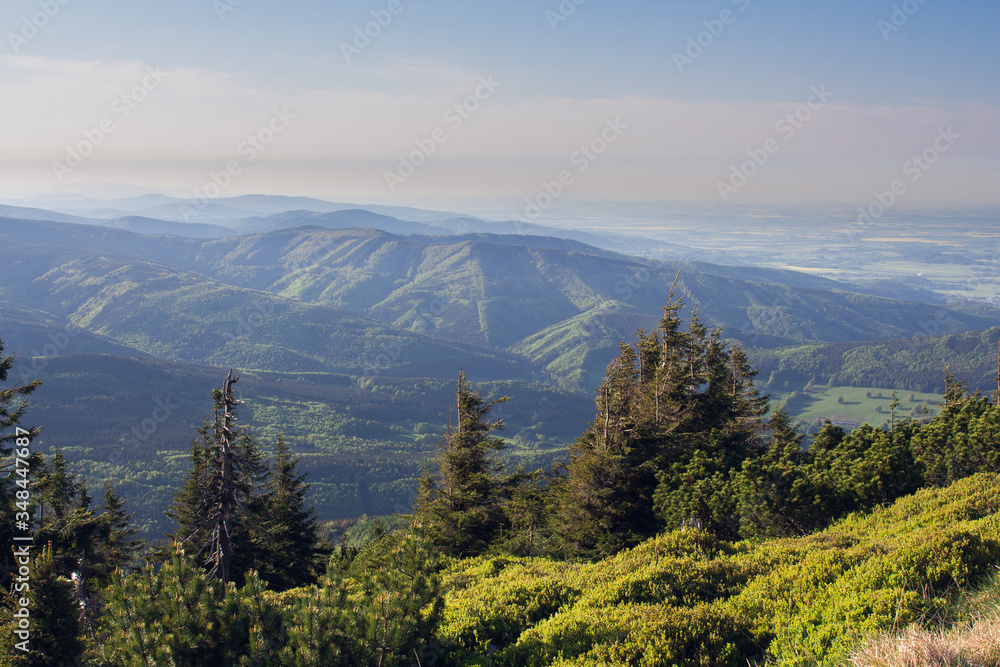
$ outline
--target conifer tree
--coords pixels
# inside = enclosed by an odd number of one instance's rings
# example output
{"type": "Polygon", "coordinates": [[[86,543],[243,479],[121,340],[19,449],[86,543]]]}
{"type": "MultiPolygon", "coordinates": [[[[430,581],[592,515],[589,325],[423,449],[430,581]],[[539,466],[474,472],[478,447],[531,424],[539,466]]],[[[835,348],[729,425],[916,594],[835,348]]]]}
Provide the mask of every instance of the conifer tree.
{"type": "Polygon", "coordinates": [[[368,547],[351,568],[360,590],[361,603],[354,606],[350,625],[355,642],[354,664],[385,667],[414,665],[413,658],[432,638],[442,615],[444,602],[440,581],[438,559],[426,546],[426,542],[408,534],[397,532],[385,536],[368,547]]]}
{"type": "MultiPolygon", "coordinates": [[[[25,385],[16,384],[10,387],[0,387],[0,453],[6,454],[10,451],[9,443],[13,442],[18,436],[13,429],[20,423],[27,405],[25,398],[36,390],[41,384],[40,379],[36,379],[25,385]]],[[[15,359],[14,355],[3,355],[4,347],[3,341],[0,339],[0,383],[6,383],[15,359]]],[[[32,438],[36,436],[39,431],[38,427],[26,429],[32,438]]]]}
{"type": "Polygon", "coordinates": [[[184,555],[177,553],[156,572],[150,565],[138,573],[126,576],[118,571],[106,592],[107,603],[99,623],[100,640],[95,650],[104,664],[118,664],[151,666],[170,665],[238,665],[240,657],[248,652],[249,619],[234,587],[212,578],[196,563],[184,555]]]}
{"type": "Polygon", "coordinates": [[[733,487],[739,518],[739,533],[741,537],[777,537],[808,534],[815,526],[810,511],[815,500],[815,489],[807,470],[808,454],[802,450],[803,435],[795,427],[789,414],[779,409],[770,419],[767,426],[768,440],[765,445],[765,451],[759,456],[746,459],[733,487]]]}
{"type": "Polygon", "coordinates": [[[144,542],[133,538],[139,531],[130,525],[132,515],[125,512],[125,501],[116,494],[109,483],[105,486],[102,498],[103,504],[101,512],[97,517],[97,529],[90,559],[91,565],[91,576],[97,577],[103,582],[107,582],[113,569],[129,565],[142,547],[144,542]]]}
{"type": "MultiPolygon", "coordinates": [[[[262,511],[256,501],[266,480],[267,468],[252,436],[236,425],[238,407],[242,402],[235,398],[233,386],[239,379],[230,369],[221,389],[213,390],[214,422],[199,430],[200,438],[192,442],[190,470],[183,486],[176,496],[167,515],[177,523],[177,532],[167,535],[189,552],[203,559],[210,576],[224,582],[240,578],[250,569],[259,567],[259,540],[263,538],[263,530],[255,518],[262,511]]],[[[161,551],[156,557],[162,559],[167,555],[161,551]]]]}
{"type": "Polygon", "coordinates": [[[981,472],[1000,472],[1000,406],[978,394],[968,394],[963,385],[948,372],[944,406],[938,416],[914,433],[910,441],[911,452],[923,469],[925,481],[931,485],[945,486],[959,479],[981,472]]]}
{"type": "Polygon", "coordinates": [[[505,449],[504,440],[491,435],[504,427],[502,419],[490,421],[489,416],[494,405],[507,401],[509,396],[487,402],[470,387],[464,372],[460,372],[456,395],[457,424],[447,433],[436,457],[434,471],[426,471],[421,480],[413,516],[413,530],[437,548],[457,556],[470,556],[485,552],[503,528],[507,527],[504,505],[524,479],[521,473],[504,474],[505,463],[496,456],[505,449]]]}
{"type": "Polygon", "coordinates": [[[619,357],[609,365],[596,399],[597,415],[584,434],[571,446],[569,461],[556,469],[560,474],[553,485],[554,529],[562,543],[563,555],[607,556],[650,536],[666,525],[675,527],[689,522],[712,523],[712,515],[732,521],[733,507],[723,508],[718,502],[729,495],[728,474],[759,448],[761,421],[768,409],[767,396],[759,396],[752,383],[755,375],[741,349],[727,346],[718,330],[709,333],[694,312],[685,331],[680,315],[684,302],[675,294],[676,280],[668,296],[659,330],[649,335],[640,329],[636,346],[621,343],[619,357]]]}
{"type": "Polygon", "coordinates": [[[293,665],[297,667],[352,667],[361,663],[354,659],[359,651],[355,647],[359,629],[352,622],[347,586],[339,577],[327,577],[319,585],[305,589],[293,599],[285,616],[285,626],[287,635],[280,644],[280,665],[293,665]]]}
{"type": "Polygon", "coordinates": [[[22,665],[26,667],[70,667],[78,664],[85,648],[80,606],[74,593],[72,583],[58,572],[52,544],[48,544],[32,556],[30,581],[27,590],[19,592],[13,590],[5,594],[3,619],[0,623],[0,658],[5,664],[22,665]],[[27,651],[18,650],[17,643],[22,640],[13,633],[18,621],[10,614],[22,596],[27,597],[30,614],[30,636],[27,642],[27,651]]]}
{"type": "Polygon", "coordinates": [[[324,570],[332,549],[320,540],[318,522],[313,509],[305,506],[309,486],[305,482],[306,475],[297,472],[299,459],[293,455],[283,437],[279,437],[267,491],[260,501],[261,509],[256,514],[258,523],[264,527],[264,539],[260,549],[271,555],[260,569],[273,591],[313,584],[324,570]]]}

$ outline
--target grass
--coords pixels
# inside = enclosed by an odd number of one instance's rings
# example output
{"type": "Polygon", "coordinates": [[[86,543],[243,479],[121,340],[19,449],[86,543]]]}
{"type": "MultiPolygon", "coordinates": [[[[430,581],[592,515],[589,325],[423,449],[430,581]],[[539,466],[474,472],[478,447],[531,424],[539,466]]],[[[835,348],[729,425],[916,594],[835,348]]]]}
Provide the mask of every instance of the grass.
{"type": "MultiPolygon", "coordinates": [[[[835,423],[841,422],[858,424],[867,423],[877,426],[888,421],[893,389],[882,388],[841,387],[815,384],[807,390],[801,388],[796,390],[796,395],[785,403],[785,409],[797,420],[810,424],[828,419],[835,423]]],[[[896,397],[900,404],[896,412],[897,419],[910,416],[914,408],[920,408],[928,401],[928,412],[924,417],[934,417],[938,411],[935,405],[943,400],[941,395],[919,392],[906,392],[896,390],[896,397]],[[912,394],[914,400],[908,400],[912,394]]],[[[773,402],[782,403],[793,394],[788,388],[779,390],[770,390],[773,402]]]]}
{"type": "Polygon", "coordinates": [[[994,667],[1000,663],[1000,614],[984,619],[958,630],[946,631],[933,631],[911,628],[901,635],[882,637],[867,644],[851,658],[850,664],[856,667],[994,667]]]}
{"type": "Polygon", "coordinates": [[[1000,564],[996,564],[992,573],[978,589],[972,592],[961,591],[957,596],[948,618],[939,617],[922,626],[912,625],[904,629],[886,632],[870,638],[851,652],[849,663],[854,667],[993,667],[1000,665],[1000,564]]]}

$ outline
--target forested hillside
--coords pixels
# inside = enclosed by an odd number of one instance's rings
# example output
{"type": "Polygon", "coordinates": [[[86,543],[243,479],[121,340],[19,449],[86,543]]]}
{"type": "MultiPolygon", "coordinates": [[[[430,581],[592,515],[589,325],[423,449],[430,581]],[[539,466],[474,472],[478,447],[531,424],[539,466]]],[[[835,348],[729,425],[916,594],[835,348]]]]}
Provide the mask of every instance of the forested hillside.
{"type": "MultiPolygon", "coordinates": [[[[744,341],[750,365],[765,369],[758,382],[787,397],[815,379],[835,398],[838,384],[879,387],[891,366],[894,386],[907,391],[941,387],[944,365],[971,387],[988,388],[993,329],[956,338],[913,338],[927,321],[942,331],[980,329],[997,321],[986,304],[946,306],[888,299],[845,289],[844,284],[787,271],[676,262],[651,264],[567,239],[498,235],[404,236],[375,230],[294,228],[220,238],[192,238],[202,231],[132,219],[97,227],[75,218],[72,223],[20,220],[0,221],[9,260],[0,299],[6,341],[21,354],[11,373],[17,381],[43,378],[51,390],[35,401],[43,448],[59,447],[72,471],[86,472],[97,485],[113,479],[132,506],[144,536],[158,536],[164,528],[162,512],[183,474],[190,434],[204,416],[204,397],[230,366],[246,371],[241,389],[250,402],[244,417],[273,441],[283,430],[314,481],[309,500],[329,520],[388,514],[411,505],[416,480],[447,420],[451,384],[461,368],[487,397],[515,396],[503,409],[509,428],[503,433],[515,461],[544,466],[561,457],[586,424],[596,389],[621,341],[656,328],[671,284],[707,326],[722,325],[725,339],[744,341]],[[187,237],[137,234],[116,227],[189,232],[187,237]],[[172,406],[169,420],[152,420],[159,400],[172,406]]],[[[849,421],[839,405],[818,415],[849,421]]],[[[274,216],[284,224],[299,219],[290,214],[274,216]]],[[[789,410],[812,408],[790,399],[789,410]]],[[[330,216],[353,221],[355,211],[330,216]]],[[[878,424],[886,415],[865,417],[878,424]]]]}
{"type": "MultiPolygon", "coordinates": [[[[240,393],[247,402],[242,418],[272,443],[283,432],[302,460],[301,467],[311,478],[310,501],[325,520],[390,514],[410,507],[421,468],[432,457],[437,440],[447,425],[455,380],[391,378],[360,379],[331,373],[254,372],[244,372],[240,393]]],[[[113,482],[135,513],[134,522],[146,538],[157,538],[165,528],[163,511],[186,470],[188,444],[207,413],[207,398],[226,370],[182,363],[101,355],[80,354],[51,358],[33,377],[42,377],[47,390],[32,397],[31,414],[44,427],[37,443],[45,450],[59,448],[73,471],[86,475],[95,486],[113,482]],[[158,410],[166,404],[168,415],[158,410]]],[[[514,395],[504,414],[514,457],[528,465],[548,464],[563,452],[591,416],[591,400],[532,382],[499,381],[477,382],[475,387],[489,396],[514,395]]],[[[33,372],[31,366],[15,365],[14,372],[33,372]]]]}
{"type": "Polygon", "coordinates": [[[991,600],[1000,548],[1000,395],[971,394],[949,374],[941,414],[923,422],[891,415],[887,430],[865,427],[849,433],[829,424],[805,448],[786,413],[771,413],[745,354],[693,318],[685,323],[679,298],[670,293],[658,328],[621,345],[597,393],[596,413],[563,462],[535,470],[507,465],[501,410],[512,398],[484,398],[461,374],[444,438],[420,480],[415,506],[397,528],[375,525],[363,548],[323,540],[315,513],[306,502],[309,483],[287,443],[246,428],[240,418],[253,402],[233,391],[242,378],[231,371],[210,395],[210,412],[194,431],[181,486],[171,493],[169,543],[141,555],[127,507],[109,485],[96,505],[84,478],[69,473],[63,455],[33,451],[39,435],[23,399],[45,392],[45,385],[9,385],[14,358],[0,355],[0,432],[6,455],[23,460],[3,478],[4,539],[28,530],[44,545],[34,557],[24,604],[10,595],[0,617],[1,659],[10,664],[70,665],[237,664],[282,665],[741,665],[766,661],[784,665],[836,665],[883,632],[911,624],[958,629],[984,609],[963,603],[962,591],[991,600]],[[32,653],[18,653],[16,609],[32,608],[32,653]]]}
{"type": "Polygon", "coordinates": [[[786,382],[799,387],[811,380],[841,386],[890,388],[902,391],[918,391],[942,394],[945,388],[943,368],[947,367],[971,388],[989,391],[996,386],[997,345],[1000,340],[1000,327],[995,326],[988,329],[948,335],[923,335],[885,341],[872,341],[864,343],[832,343],[789,347],[775,350],[755,350],[750,356],[770,386],[786,382]]]}
{"type": "MultiPolygon", "coordinates": [[[[705,322],[750,347],[772,348],[794,344],[872,341],[924,334],[923,323],[934,323],[936,335],[982,329],[997,324],[998,308],[985,304],[944,305],[886,298],[836,282],[795,272],[676,262],[645,262],[566,240],[490,235],[447,237],[402,236],[369,229],[328,230],[304,227],[216,239],[143,235],[91,225],[0,220],[0,229],[15,258],[10,283],[0,288],[0,299],[41,309],[122,344],[184,361],[269,370],[283,368],[438,377],[427,360],[433,358],[465,367],[478,377],[523,378],[530,369],[563,389],[588,394],[601,378],[605,359],[616,351],[618,341],[657,324],[663,299],[682,268],[677,287],[705,322]],[[143,326],[127,316],[142,310],[143,326]],[[432,346],[427,338],[452,344],[432,346]],[[334,350],[327,336],[338,340],[334,350]]],[[[912,293],[936,301],[932,293],[912,293]]]]}
{"type": "MultiPolygon", "coordinates": [[[[315,510],[307,504],[309,484],[283,434],[273,438],[243,425],[241,417],[253,402],[233,391],[241,376],[229,372],[201,426],[191,423],[193,443],[169,488],[168,542],[142,557],[165,565],[130,570],[141,547],[127,506],[107,483],[100,506],[93,503],[85,477],[71,474],[63,454],[38,452],[39,431],[18,426],[26,418],[24,398],[45,388],[19,382],[0,393],[1,436],[18,458],[2,487],[8,539],[28,530],[47,545],[32,561],[34,577],[23,603],[10,597],[0,624],[7,659],[21,665],[14,612],[27,605],[34,609],[30,664],[206,664],[407,665],[435,661],[453,665],[644,664],[738,665],[767,659],[783,664],[835,664],[869,637],[900,624],[963,621],[950,589],[980,586],[999,557],[1000,398],[971,394],[948,373],[942,412],[927,422],[890,415],[887,431],[866,427],[848,433],[828,423],[806,448],[786,412],[771,413],[767,397],[759,394],[747,356],[693,316],[685,325],[681,298],[671,289],[658,327],[621,346],[597,392],[596,413],[563,462],[536,469],[511,466],[497,413],[511,397],[483,398],[461,373],[444,438],[420,479],[415,503],[398,528],[375,524],[362,548],[323,540],[315,510]]],[[[194,388],[163,370],[161,380],[180,395],[194,388]]],[[[0,355],[0,382],[9,382],[15,358],[0,355]]],[[[326,470],[319,480],[343,478],[347,470],[326,470]]],[[[124,360],[140,372],[153,368],[140,360],[124,360]]],[[[167,399],[152,414],[175,409],[167,399]]]]}

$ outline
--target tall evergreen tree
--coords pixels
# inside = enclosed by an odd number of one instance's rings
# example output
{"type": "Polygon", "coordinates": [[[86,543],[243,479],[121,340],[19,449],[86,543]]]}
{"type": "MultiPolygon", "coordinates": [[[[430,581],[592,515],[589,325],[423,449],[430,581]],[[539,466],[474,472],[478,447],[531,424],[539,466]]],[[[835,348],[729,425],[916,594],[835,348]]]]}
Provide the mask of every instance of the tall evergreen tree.
{"type": "Polygon", "coordinates": [[[732,488],[736,499],[740,537],[774,537],[809,534],[814,527],[813,519],[807,510],[812,508],[816,493],[807,469],[808,454],[802,450],[804,435],[798,432],[788,413],[779,409],[768,422],[765,451],[759,456],[746,459],[732,488]]]}
{"type": "MultiPolygon", "coordinates": [[[[241,403],[235,396],[233,386],[239,379],[230,369],[221,389],[213,390],[214,422],[199,430],[200,438],[192,442],[190,470],[183,486],[176,495],[167,515],[177,523],[177,530],[168,536],[190,553],[202,558],[211,576],[225,582],[240,578],[250,569],[259,569],[256,539],[262,539],[262,528],[257,521],[254,501],[261,494],[267,475],[267,468],[252,436],[236,425],[238,407],[241,403]]],[[[157,556],[162,559],[168,554],[161,552],[157,556]]]]}
{"type": "MultiPolygon", "coordinates": [[[[0,452],[7,454],[10,450],[9,446],[18,436],[13,429],[20,423],[27,405],[25,398],[36,390],[41,384],[40,379],[36,379],[25,385],[16,384],[10,387],[0,387],[0,452]]],[[[0,383],[6,383],[15,359],[15,355],[3,355],[4,347],[3,341],[0,339],[0,383]]],[[[38,427],[26,429],[32,438],[38,434],[38,427]]]]}
{"type": "Polygon", "coordinates": [[[596,399],[597,415],[586,431],[571,447],[569,461],[558,469],[560,475],[553,485],[554,529],[560,539],[563,553],[594,557],[610,555],[649,536],[664,526],[713,521],[708,514],[731,520],[733,512],[704,509],[726,495],[727,473],[759,448],[761,421],[768,409],[767,396],[759,396],[753,385],[754,373],[741,349],[725,345],[719,329],[709,333],[694,312],[685,331],[681,317],[684,302],[675,294],[676,282],[670,291],[658,331],[648,334],[640,329],[636,346],[621,343],[619,357],[610,364],[596,399]]]}
{"type": "MultiPolygon", "coordinates": [[[[331,549],[320,539],[318,522],[312,509],[306,507],[307,484],[297,470],[298,462],[283,438],[279,438],[273,470],[249,429],[236,427],[238,401],[233,394],[233,386],[239,378],[230,372],[222,388],[213,391],[214,419],[200,427],[190,450],[191,466],[182,488],[176,494],[167,515],[176,523],[176,530],[167,536],[188,553],[201,558],[211,576],[241,583],[248,572],[255,570],[275,589],[280,590],[314,583],[323,570],[331,549]]],[[[160,549],[153,558],[164,562],[171,557],[170,550],[160,549]]]]}
{"type": "Polygon", "coordinates": [[[320,539],[318,522],[313,509],[305,505],[309,486],[305,481],[306,475],[297,472],[298,461],[282,436],[278,439],[273,468],[270,475],[267,492],[262,498],[259,522],[263,525],[265,539],[261,549],[270,553],[271,557],[262,569],[262,574],[273,590],[280,590],[313,584],[323,572],[332,550],[320,539]]]}
{"type": "Polygon", "coordinates": [[[31,575],[27,590],[6,593],[4,603],[5,609],[0,622],[0,660],[3,664],[22,665],[26,667],[69,667],[78,665],[85,647],[83,627],[81,623],[81,610],[71,582],[59,573],[53,549],[50,544],[43,547],[31,558],[31,575]],[[22,639],[13,633],[19,621],[8,611],[19,605],[19,599],[22,595],[27,598],[30,612],[30,636],[27,642],[27,651],[20,650],[17,645],[22,639]]]}
{"type": "Polygon", "coordinates": [[[504,440],[491,435],[504,427],[502,419],[490,421],[490,413],[494,405],[510,400],[507,396],[488,402],[471,389],[464,372],[460,372],[456,395],[457,424],[447,433],[435,459],[435,470],[427,471],[421,479],[413,516],[413,526],[416,533],[444,552],[459,556],[470,556],[485,552],[501,531],[509,527],[504,510],[505,504],[524,480],[524,475],[518,472],[508,474],[504,472],[505,465],[497,455],[505,449],[504,440]]]}

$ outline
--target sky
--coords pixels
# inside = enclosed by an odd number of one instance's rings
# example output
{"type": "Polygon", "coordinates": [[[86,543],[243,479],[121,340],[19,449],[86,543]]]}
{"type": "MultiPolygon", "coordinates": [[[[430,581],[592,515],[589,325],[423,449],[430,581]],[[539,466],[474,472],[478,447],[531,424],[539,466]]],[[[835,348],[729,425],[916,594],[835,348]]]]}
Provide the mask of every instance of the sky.
{"type": "Polygon", "coordinates": [[[571,201],[706,201],[723,205],[832,203],[863,207],[892,198],[891,206],[1000,206],[1000,2],[952,0],[714,0],[708,1],[488,0],[4,0],[0,16],[0,192],[81,191],[92,183],[116,183],[205,198],[253,193],[308,195],[338,200],[412,205],[484,198],[506,202],[530,219],[571,201]]]}

